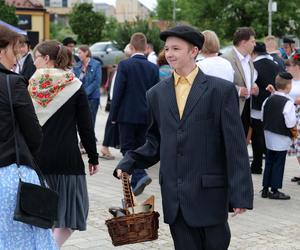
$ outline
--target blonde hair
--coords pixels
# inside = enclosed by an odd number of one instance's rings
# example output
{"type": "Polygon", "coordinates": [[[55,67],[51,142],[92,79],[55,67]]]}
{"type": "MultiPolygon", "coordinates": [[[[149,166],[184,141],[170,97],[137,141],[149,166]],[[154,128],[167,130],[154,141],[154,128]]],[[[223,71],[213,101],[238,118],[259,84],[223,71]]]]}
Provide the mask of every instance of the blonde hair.
{"type": "Polygon", "coordinates": [[[264,43],[267,45],[269,45],[273,47],[277,47],[277,38],[274,36],[272,35],[270,35],[264,38],[264,43]]]}
{"type": "Polygon", "coordinates": [[[220,49],[220,42],[218,37],[214,31],[208,30],[206,30],[201,33],[204,35],[204,43],[202,49],[202,53],[207,54],[218,53],[220,49]]]}

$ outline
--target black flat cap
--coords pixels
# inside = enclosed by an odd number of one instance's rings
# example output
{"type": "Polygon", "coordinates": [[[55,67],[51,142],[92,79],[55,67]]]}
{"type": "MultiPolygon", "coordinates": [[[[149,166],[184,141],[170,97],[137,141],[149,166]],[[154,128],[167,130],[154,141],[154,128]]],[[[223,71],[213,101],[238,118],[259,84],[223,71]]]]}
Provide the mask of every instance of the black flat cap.
{"type": "Polygon", "coordinates": [[[202,47],[204,42],[204,36],[199,32],[193,28],[189,26],[184,25],[180,25],[167,30],[160,33],[160,39],[164,41],[166,41],[167,38],[171,36],[180,38],[194,45],[199,48],[200,51],[202,47]]]}
{"type": "Polygon", "coordinates": [[[78,43],[71,37],[67,37],[65,38],[64,38],[62,42],[64,46],[65,46],[72,43],[76,45],[78,43]]]}
{"type": "Polygon", "coordinates": [[[284,79],[289,80],[293,79],[293,77],[290,73],[286,72],[281,72],[280,71],[279,76],[284,79]]]}
{"type": "Polygon", "coordinates": [[[283,43],[285,43],[292,44],[296,42],[292,39],[287,37],[286,37],[283,38],[283,43]]]}
{"type": "Polygon", "coordinates": [[[266,50],[266,46],[265,43],[261,42],[256,42],[256,44],[253,51],[258,54],[268,54],[266,50]]]}

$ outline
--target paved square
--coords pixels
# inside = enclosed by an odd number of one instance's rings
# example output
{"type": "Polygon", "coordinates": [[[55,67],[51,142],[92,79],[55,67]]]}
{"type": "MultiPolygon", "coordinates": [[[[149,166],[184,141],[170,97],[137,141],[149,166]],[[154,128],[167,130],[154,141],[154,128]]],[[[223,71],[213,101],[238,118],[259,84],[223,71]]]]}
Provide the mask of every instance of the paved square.
{"type": "MultiPolygon", "coordinates": [[[[264,199],[260,198],[260,194],[262,179],[262,175],[252,175],[253,179],[255,193],[254,204],[254,210],[233,218],[229,219],[232,234],[230,250],[291,250],[300,249],[300,185],[290,182],[291,178],[296,175],[300,175],[300,168],[295,157],[288,157],[287,159],[283,187],[283,191],[292,196],[290,201],[283,201],[264,199]]],[[[121,182],[112,176],[113,169],[121,158],[121,154],[116,149],[111,152],[116,156],[116,160],[104,160],[100,159],[100,172],[96,175],[91,177],[87,176],[90,204],[90,208],[87,231],[81,232],[76,231],[65,244],[62,250],[73,250],[77,249],[96,250],[108,250],[112,249],[129,250],[140,250],[144,249],[163,250],[169,250],[174,249],[168,226],[163,223],[163,216],[162,212],[160,190],[158,182],[158,175],[159,165],[151,167],[148,171],[149,175],[152,177],[153,181],[145,190],[143,194],[137,197],[139,202],[154,194],[156,198],[156,209],[161,215],[160,220],[159,239],[155,241],[124,246],[114,247],[108,234],[107,228],[105,224],[105,220],[111,218],[108,209],[111,206],[121,206],[122,191],[121,182]]],[[[107,116],[103,111],[99,111],[96,128],[97,139],[102,142],[104,127],[106,122],[107,116]]],[[[86,163],[88,159],[84,156],[86,163]]],[[[99,151],[101,147],[99,142],[99,151]]]]}

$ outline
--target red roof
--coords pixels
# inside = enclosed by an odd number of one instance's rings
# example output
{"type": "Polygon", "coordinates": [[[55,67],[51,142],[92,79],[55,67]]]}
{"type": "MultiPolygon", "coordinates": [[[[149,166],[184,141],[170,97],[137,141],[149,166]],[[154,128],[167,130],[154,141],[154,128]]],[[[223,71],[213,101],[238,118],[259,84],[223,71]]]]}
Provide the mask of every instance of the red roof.
{"type": "Polygon", "coordinates": [[[6,0],[6,2],[7,4],[15,6],[17,8],[26,8],[39,9],[43,8],[43,7],[42,3],[38,0],[6,0]]]}

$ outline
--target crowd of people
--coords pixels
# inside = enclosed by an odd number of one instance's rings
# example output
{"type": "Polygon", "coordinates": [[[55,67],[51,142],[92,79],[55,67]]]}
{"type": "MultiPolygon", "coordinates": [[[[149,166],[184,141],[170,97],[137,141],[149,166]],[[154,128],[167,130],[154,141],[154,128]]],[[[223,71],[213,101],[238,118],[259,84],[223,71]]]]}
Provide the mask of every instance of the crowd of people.
{"type": "MultiPolygon", "coordinates": [[[[210,29],[200,32],[189,26],[179,25],[160,33],[160,39],[166,43],[156,57],[153,45],[143,33],[134,33],[124,51],[126,56],[108,78],[108,114],[102,146],[98,153],[95,132],[97,114],[100,103],[101,63],[93,58],[88,45],[79,45],[78,56],[74,54],[75,39],[68,37],[61,42],[48,40],[40,43],[31,51],[28,39],[0,25],[0,196],[3,202],[0,209],[1,249],[55,249],[59,249],[75,230],[86,230],[89,204],[83,153],[87,154],[89,175],[95,175],[99,169],[99,158],[107,160],[114,159],[109,147],[119,148],[123,158],[112,174],[119,179],[125,171],[131,175],[131,185],[134,195],[139,196],[152,180],[145,170],[160,161],[159,182],[161,186],[164,220],[169,226],[176,250],[227,249],[230,242],[230,230],[227,220],[229,210],[235,216],[253,208],[253,188],[251,174],[263,174],[261,197],[279,200],[290,200],[290,195],[281,192],[286,156],[296,156],[300,165],[300,51],[295,48],[295,41],[284,37],[282,48],[278,48],[278,40],[273,36],[268,36],[261,42],[256,42],[254,29],[247,27],[238,28],[233,35],[233,48],[224,54],[220,53],[220,42],[216,33],[210,29]],[[35,171],[35,165],[39,166],[50,188],[59,193],[58,214],[52,231],[12,220],[13,219],[20,173],[26,182],[39,183],[39,179],[35,171]],[[10,118],[9,100],[5,82],[10,81],[15,119],[10,118]],[[18,170],[14,136],[19,140],[20,166],[18,170]],[[249,160],[247,147],[251,143],[254,158],[249,160]],[[12,129],[13,122],[18,126],[16,136],[12,129]],[[195,60],[199,53],[204,57],[200,61],[195,60]]],[[[300,174],[290,180],[300,184],[300,174]]]]}

